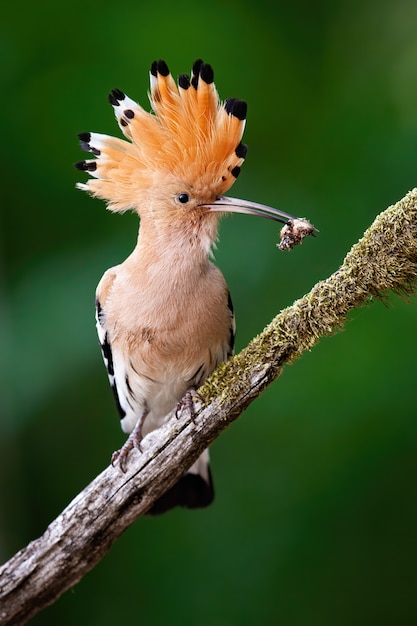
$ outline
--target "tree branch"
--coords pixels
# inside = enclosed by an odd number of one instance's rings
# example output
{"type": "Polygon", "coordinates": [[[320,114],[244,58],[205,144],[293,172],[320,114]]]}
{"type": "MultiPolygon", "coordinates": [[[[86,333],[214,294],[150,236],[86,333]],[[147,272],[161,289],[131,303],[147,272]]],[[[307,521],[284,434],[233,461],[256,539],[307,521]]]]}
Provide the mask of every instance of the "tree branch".
{"type": "Polygon", "coordinates": [[[351,249],[340,268],[327,279],[316,284],[310,292],[283,311],[239,354],[218,368],[200,390],[204,402],[194,423],[190,417],[171,418],[165,425],[145,438],[142,453],[135,451],[130,455],[126,475],[110,466],[82,491],[48,527],[43,535],[21,550],[0,568],[0,626],[23,624],[40,610],[55,601],[65,590],[74,585],[106,554],[113,542],[169,488],[182,476],[207,446],[281,373],[283,366],[313,347],[323,335],[328,335],[343,325],[349,311],[391,290],[402,295],[410,294],[417,274],[417,189],[379,215],[360,241],[351,249]]]}

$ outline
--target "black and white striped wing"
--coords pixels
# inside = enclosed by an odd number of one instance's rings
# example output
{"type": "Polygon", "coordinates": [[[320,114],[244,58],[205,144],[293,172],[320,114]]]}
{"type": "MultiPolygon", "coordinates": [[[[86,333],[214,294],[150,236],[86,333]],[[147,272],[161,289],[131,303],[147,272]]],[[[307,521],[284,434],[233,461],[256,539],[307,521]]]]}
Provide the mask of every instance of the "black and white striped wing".
{"type": "Polygon", "coordinates": [[[113,392],[116,404],[121,420],[125,417],[126,413],[121,404],[116,383],[112,350],[108,335],[104,325],[104,317],[102,307],[97,297],[96,299],[96,325],[98,337],[101,348],[103,358],[106,368],[111,388],[113,392]]]}

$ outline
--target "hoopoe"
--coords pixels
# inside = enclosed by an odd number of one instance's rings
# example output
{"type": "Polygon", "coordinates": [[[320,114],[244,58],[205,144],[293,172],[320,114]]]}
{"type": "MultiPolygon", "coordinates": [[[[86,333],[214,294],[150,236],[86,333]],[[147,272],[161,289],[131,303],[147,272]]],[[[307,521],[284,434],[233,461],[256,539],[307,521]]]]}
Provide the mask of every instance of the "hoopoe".
{"type": "MultiPolygon", "coordinates": [[[[110,211],[121,212],[131,208],[141,217],[137,246],[124,262],[107,270],[99,283],[96,294],[97,330],[108,375],[120,415],[122,430],[130,435],[122,448],[113,454],[112,461],[125,471],[128,453],[135,447],[139,449],[142,437],[163,424],[167,414],[177,406],[190,406],[193,392],[202,384],[218,365],[233,354],[235,327],[233,308],[228,288],[221,272],[211,261],[211,250],[217,238],[219,217],[225,213],[236,212],[264,216],[288,225],[293,217],[274,208],[222,195],[235,183],[248,148],[241,141],[245,124],[247,105],[243,100],[229,99],[221,104],[213,80],[213,69],[201,60],[194,62],[191,76],[181,74],[176,85],[165,62],[160,60],[153,63],[150,72],[150,101],[153,112],[149,113],[120,90],[114,89],[109,97],[119,125],[128,141],[96,133],[79,134],[81,147],[96,157],[76,164],[77,168],[90,174],[93,178],[76,186],[107,202],[110,211]]],[[[184,477],[159,500],[150,512],[158,513],[177,505],[193,508],[210,505],[214,495],[208,455],[206,450],[184,477]]]]}

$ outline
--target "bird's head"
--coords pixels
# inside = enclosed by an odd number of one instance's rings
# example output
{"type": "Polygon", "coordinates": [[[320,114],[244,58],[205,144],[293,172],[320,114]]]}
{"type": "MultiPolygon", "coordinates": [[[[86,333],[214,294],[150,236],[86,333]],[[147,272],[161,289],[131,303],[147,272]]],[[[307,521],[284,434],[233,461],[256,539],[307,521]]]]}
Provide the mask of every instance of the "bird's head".
{"type": "Polygon", "coordinates": [[[211,222],[214,237],[218,218],[221,213],[235,212],[259,215],[285,223],[292,216],[267,206],[223,196],[235,181],[246,156],[247,148],[241,141],[245,124],[247,107],[244,101],[235,98],[220,102],[213,80],[213,69],[199,59],[194,64],[191,77],[181,74],[176,85],[164,61],[153,62],[150,73],[150,101],[153,112],[149,113],[120,90],[113,90],[109,97],[120,127],[128,141],[96,133],[83,133],[79,135],[82,148],[93,154],[95,158],[77,163],[75,167],[88,173],[93,177],[85,183],[80,183],[76,186],[106,201],[110,210],[120,212],[131,209],[137,212],[143,221],[151,221],[156,225],[200,224],[205,221],[211,222]]]}

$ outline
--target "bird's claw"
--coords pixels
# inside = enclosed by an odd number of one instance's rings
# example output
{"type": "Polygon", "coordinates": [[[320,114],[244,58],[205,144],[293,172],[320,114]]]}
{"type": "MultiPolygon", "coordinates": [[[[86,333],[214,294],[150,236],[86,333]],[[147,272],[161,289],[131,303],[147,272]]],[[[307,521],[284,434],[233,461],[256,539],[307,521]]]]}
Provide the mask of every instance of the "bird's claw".
{"type": "Polygon", "coordinates": [[[130,434],[123,446],[112,454],[111,463],[113,467],[118,464],[122,472],[126,473],[127,468],[126,466],[127,458],[131,450],[134,448],[142,452],[141,442],[143,438],[142,431],[143,422],[148,412],[145,412],[138,421],[134,429],[130,434]]]}
{"type": "Polygon", "coordinates": [[[183,397],[177,404],[175,411],[175,415],[178,420],[179,418],[179,414],[186,410],[194,423],[195,420],[196,412],[194,404],[194,399],[200,402],[204,402],[202,398],[195,388],[191,388],[186,391],[183,397]]]}

